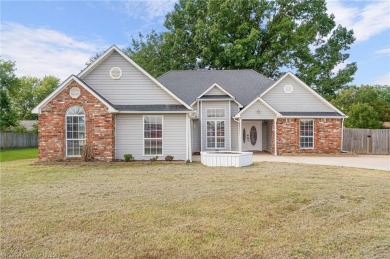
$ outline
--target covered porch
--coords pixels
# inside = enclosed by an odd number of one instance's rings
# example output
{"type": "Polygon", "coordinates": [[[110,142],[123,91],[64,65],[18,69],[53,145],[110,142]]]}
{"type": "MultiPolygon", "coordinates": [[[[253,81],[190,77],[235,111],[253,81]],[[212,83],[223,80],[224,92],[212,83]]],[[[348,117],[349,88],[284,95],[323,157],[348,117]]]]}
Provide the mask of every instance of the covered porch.
{"type": "Polygon", "coordinates": [[[243,151],[243,152],[247,151],[254,152],[265,152],[272,153],[273,150],[272,145],[273,130],[274,120],[266,120],[242,119],[239,123],[239,151],[243,151]]]}

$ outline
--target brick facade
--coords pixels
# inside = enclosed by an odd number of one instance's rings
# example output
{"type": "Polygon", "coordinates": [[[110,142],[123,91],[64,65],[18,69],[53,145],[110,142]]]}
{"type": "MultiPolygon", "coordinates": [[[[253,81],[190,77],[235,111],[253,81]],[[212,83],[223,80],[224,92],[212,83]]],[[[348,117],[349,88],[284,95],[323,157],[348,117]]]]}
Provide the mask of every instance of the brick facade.
{"type": "Polygon", "coordinates": [[[66,159],[65,119],[66,111],[72,106],[77,105],[82,107],[85,111],[86,131],[86,145],[90,145],[92,152],[92,157],[97,160],[110,161],[114,160],[115,144],[115,115],[108,112],[108,108],[90,93],[77,83],[73,81],[52,100],[41,109],[41,113],[38,120],[39,132],[39,161],[45,161],[66,159]],[[69,94],[71,87],[78,87],[81,92],[80,96],[74,100],[69,94]]]}
{"type": "MultiPolygon", "coordinates": [[[[277,120],[277,151],[278,155],[289,153],[293,154],[304,153],[327,154],[341,153],[342,127],[342,119],[326,118],[314,119],[314,149],[301,149],[299,141],[299,131],[300,119],[294,118],[282,118],[277,120]]],[[[274,127],[272,130],[272,153],[274,153],[274,127]]]]}

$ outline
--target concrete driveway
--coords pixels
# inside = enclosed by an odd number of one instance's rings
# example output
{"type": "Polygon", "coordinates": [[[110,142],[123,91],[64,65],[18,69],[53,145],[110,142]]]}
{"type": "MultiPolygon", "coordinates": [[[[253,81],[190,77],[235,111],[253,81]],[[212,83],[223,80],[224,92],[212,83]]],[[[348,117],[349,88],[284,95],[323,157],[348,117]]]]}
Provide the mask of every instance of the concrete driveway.
{"type": "Polygon", "coordinates": [[[347,156],[275,156],[270,154],[264,153],[254,153],[253,158],[253,162],[261,162],[265,161],[270,162],[281,162],[296,163],[311,164],[326,165],[339,166],[361,168],[373,169],[390,171],[390,155],[369,155],[347,156]]]}

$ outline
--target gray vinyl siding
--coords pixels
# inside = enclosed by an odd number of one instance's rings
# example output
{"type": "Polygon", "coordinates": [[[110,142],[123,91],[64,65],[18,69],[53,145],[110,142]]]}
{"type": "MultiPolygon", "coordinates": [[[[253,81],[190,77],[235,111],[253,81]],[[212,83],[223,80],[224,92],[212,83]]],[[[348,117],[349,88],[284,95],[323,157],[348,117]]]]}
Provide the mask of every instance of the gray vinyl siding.
{"type": "Polygon", "coordinates": [[[267,128],[266,124],[262,123],[262,145],[261,149],[264,150],[266,150],[267,140],[267,128]]]}
{"type": "Polygon", "coordinates": [[[262,103],[259,101],[257,101],[249,107],[247,107],[249,108],[240,115],[241,119],[272,119],[276,118],[276,114],[266,106],[262,103]],[[260,109],[260,111],[258,114],[257,110],[260,109]]]}
{"type": "Polygon", "coordinates": [[[267,121],[266,128],[266,145],[265,150],[269,152],[271,152],[272,146],[272,132],[273,122],[271,121],[267,121]]]}
{"type": "Polygon", "coordinates": [[[239,126],[237,122],[232,119],[231,122],[231,150],[234,151],[238,151],[239,147],[238,141],[239,137],[238,138],[239,130],[239,126]]]}
{"type": "Polygon", "coordinates": [[[238,113],[239,112],[239,108],[236,102],[232,101],[231,104],[231,117],[232,117],[238,113]]]}
{"type": "Polygon", "coordinates": [[[230,139],[230,121],[231,116],[229,116],[229,102],[231,101],[202,101],[201,104],[201,129],[202,139],[201,141],[202,145],[201,147],[202,151],[208,151],[215,150],[217,149],[213,149],[207,148],[207,136],[206,138],[207,130],[207,120],[221,120],[225,121],[225,148],[218,148],[218,150],[231,150],[230,139]],[[206,113],[208,108],[221,108],[225,109],[225,118],[208,118],[206,117],[206,113]]]}
{"type": "Polygon", "coordinates": [[[226,95],[226,93],[222,91],[217,87],[213,87],[210,91],[205,94],[206,95],[226,95]]]}
{"type": "Polygon", "coordinates": [[[115,51],[111,55],[82,79],[104,97],[114,104],[130,105],[161,104],[178,104],[180,103],[176,100],[164,90],[131,64],[115,51]],[[122,77],[117,80],[112,79],[109,74],[109,72],[112,67],[120,67],[122,70],[122,77]]]}
{"type": "MultiPolygon", "coordinates": [[[[136,160],[149,160],[151,156],[144,156],[143,123],[143,115],[139,114],[136,115],[132,114],[118,114],[116,117],[116,137],[115,141],[116,145],[115,159],[123,159],[123,154],[132,154],[136,160]]],[[[166,155],[173,155],[175,160],[186,160],[186,115],[182,114],[164,114],[163,117],[163,155],[159,155],[159,159],[164,159],[166,155]]]]}
{"type": "Polygon", "coordinates": [[[195,152],[200,152],[201,150],[201,136],[200,131],[201,127],[200,124],[200,120],[193,120],[192,123],[192,151],[195,152]]]}
{"type": "Polygon", "coordinates": [[[268,92],[262,97],[269,105],[279,112],[305,112],[309,111],[314,112],[334,112],[334,110],[325,104],[316,97],[292,78],[288,76],[277,85],[268,92]],[[284,86],[288,84],[293,86],[293,92],[288,94],[284,92],[284,86]]]}

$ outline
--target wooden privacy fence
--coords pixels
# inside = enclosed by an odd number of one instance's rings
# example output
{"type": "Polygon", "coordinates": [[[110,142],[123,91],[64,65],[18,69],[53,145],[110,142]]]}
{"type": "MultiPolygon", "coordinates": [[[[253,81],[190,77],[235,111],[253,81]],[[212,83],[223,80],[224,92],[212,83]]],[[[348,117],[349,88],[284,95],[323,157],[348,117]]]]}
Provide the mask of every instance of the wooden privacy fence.
{"type": "Polygon", "coordinates": [[[3,149],[14,148],[33,147],[37,147],[38,145],[38,134],[32,133],[0,133],[0,148],[3,149]]]}
{"type": "Polygon", "coordinates": [[[380,155],[390,154],[390,129],[364,129],[344,128],[343,143],[343,151],[350,151],[357,154],[382,154],[380,155]]]}

